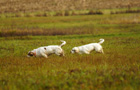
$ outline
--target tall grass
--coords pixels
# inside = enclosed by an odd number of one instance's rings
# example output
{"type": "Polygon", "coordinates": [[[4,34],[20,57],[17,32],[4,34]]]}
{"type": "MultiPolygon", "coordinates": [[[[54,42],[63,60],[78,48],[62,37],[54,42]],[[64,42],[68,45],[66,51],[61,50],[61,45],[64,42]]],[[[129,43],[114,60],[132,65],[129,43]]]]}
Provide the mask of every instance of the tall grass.
{"type": "Polygon", "coordinates": [[[16,38],[12,40],[13,39],[1,38],[0,40],[1,44],[0,45],[0,72],[0,89],[16,89],[14,90],[24,89],[28,90],[33,89],[50,89],[59,90],[66,89],[64,90],[73,89],[75,90],[80,89],[133,89],[137,90],[140,89],[139,85],[140,81],[139,82],[140,76],[140,72],[139,50],[140,50],[139,46],[140,42],[139,43],[140,36],[139,34],[127,35],[116,35],[111,35],[98,36],[88,35],[84,35],[62,36],[36,36],[29,38],[31,39],[25,38],[24,40],[16,38]],[[26,58],[28,51],[41,46],[52,45],[56,44],[58,45],[62,42],[58,41],[61,39],[62,39],[68,42],[63,48],[65,52],[65,57],[61,57],[54,55],[48,57],[48,59],[42,58],[26,58]],[[93,52],[89,55],[69,54],[72,47],[81,45],[93,42],[98,42],[98,38],[104,38],[105,42],[102,45],[104,49],[105,55],[93,52]]]}
{"type": "Polygon", "coordinates": [[[115,0],[106,0],[108,1],[102,0],[86,0],[88,1],[82,0],[76,0],[78,1],[72,0],[44,0],[46,1],[42,0],[38,1],[39,0],[24,0],[20,1],[18,0],[10,1],[6,1],[0,0],[0,5],[1,5],[0,9],[0,13],[19,13],[23,12],[24,13],[33,12],[37,12],[42,11],[40,12],[49,11],[57,11],[64,10],[62,11],[73,10],[79,10],[96,9],[104,9],[121,8],[126,8],[139,7],[140,5],[140,1],[138,0],[133,1],[131,0],[125,0],[125,2],[121,0],[113,1],[115,0]]]}

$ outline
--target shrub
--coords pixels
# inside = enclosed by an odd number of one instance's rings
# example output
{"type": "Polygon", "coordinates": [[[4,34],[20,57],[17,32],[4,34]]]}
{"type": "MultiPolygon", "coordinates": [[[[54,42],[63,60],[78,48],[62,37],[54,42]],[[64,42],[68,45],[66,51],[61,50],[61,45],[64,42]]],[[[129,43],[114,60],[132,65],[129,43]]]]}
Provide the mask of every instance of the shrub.
{"type": "Polygon", "coordinates": [[[71,15],[77,15],[79,14],[74,11],[72,11],[71,15]]]}
{"type": "Polygon", "coordinates": [[[14,16],[17,17],[24,17],[24,14],[22,13],[18,13],[14,16]]]}
{"type": "Polygon", "coordinates": [[[115,14],[115,12],[111,11],[110,14],[115,14]]]}
{"type": "Polygon", "coordinates": [[[96,11],[96,14],[101,15],[103,15],[103,12],[101,11],[96,11]]]}
{"type": "Polygon", "coordinates": [[[46,17],[50,15],[48,14],[50,13],[46,12],[42,14],[44,15],[42,16],[46,17]]]}
{"type": "MultiPolygon", "coordinates": [[[[123,14],[123,13],[140,13],[140,10],[131,10],[131,9],[125,10],[125,11],[116,11],[116,12],[114,12],[113,14],[123,14]]],[[[112,13],[111,13],[112,14],[112,13]]]]}
{"type": "Polygon", "coordinates": [[[34,16],[41,17],[42,15],[42,13],[38,13],[34,16]]]}
{"type": "Polygon", "coordinates": [[[71,16],[72,15],[70,11],[65,11],[65,16],[71,16]]]}
{"type": "Polygon", "coordinates": [[[60,11],[55,13],[57,14],[54,16],[65,16],[65,11],[60,11]]]}
{"type": "Polygon", "coordinates": [[[96,11],[90,10],[88,14],[89,15],[94,15],[95,14],[102,15],[104,13],[101,11],[96,11]]]}
{"type": "Polygon", "coordinates": [[[26,17],[32,17],[36,16],[32,13],[28,13],[30,14],[26,14],[26,17]]]}
{"type": "Polygon", "coordinates": [[[16,34],[16,30],[8,30],[10,31],[6,32],[8,36],[15,36],[16,34]]]}
{"type": "Polygon", "coordinates": [[[96,13],[94,12],[96,11],[90,10],[88,14],[88,15],[92,15],[96,13]]]}
{"type": "Polygon", "coordinates": [[[41,13],[38,13],[34,16],[40,17],[44,16],[44,17],[48,16],[48,13],[42,12],[44,13],[39,12],[41,13]]]}

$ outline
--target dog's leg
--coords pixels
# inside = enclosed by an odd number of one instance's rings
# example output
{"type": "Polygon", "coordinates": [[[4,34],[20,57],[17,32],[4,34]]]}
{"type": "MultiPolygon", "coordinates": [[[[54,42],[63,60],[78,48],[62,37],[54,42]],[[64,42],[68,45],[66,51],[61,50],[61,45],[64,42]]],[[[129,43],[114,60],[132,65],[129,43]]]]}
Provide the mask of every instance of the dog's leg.
{"type": "Polygon", "coordinates": [[[90,54],[90,52],[85,52],[86,54],[90,54]]]}
{"type": "Polygon", "coordinates": [[[48,58],[48,56],[46,54],[42,53],[42,55],[43,57],[48,58]]]}
{"type": "Polygon", "coordinates": [[[64,56],[64,51],[61,49],[57,49],[59,50],[55,51],[55,54],[59,56],[64,56]]]}
{"type": "Polygon", "coordinates": [[[95,52],[100,53],[104,54],[104,53],[103,49],[102,49],[95,52]]]}
{"type": "Polygon", "coordinates": [[[64,56],[64,53],[62,53],[58,56],[64,56]]]}
{"type": "Polygon", "coordinates": [[[63,51],[62,53],[54,53],[59,56],[64,56],[64,55],[63,51]]]}
{"type": "Polygon", "coordinates": [[[65,56],[64,53],[64,51],[62,49],[61,56],[65,56]]]}
{"type": "Polygon", "coordinates": [[[101,53],[104,54],[103,48],[102,50],[101,48],[101,53]]]}
{"type": "Polygon", "coordinates": [[[60,54],[60,56],[65,56],[63,50],[60,54]]]}
{"type": "Polygon", "coordinates": [[[83,52],[83,53],[88,54],[89,54],[91,53],[87,50],[86,50],[84,51],[83,52]]]}

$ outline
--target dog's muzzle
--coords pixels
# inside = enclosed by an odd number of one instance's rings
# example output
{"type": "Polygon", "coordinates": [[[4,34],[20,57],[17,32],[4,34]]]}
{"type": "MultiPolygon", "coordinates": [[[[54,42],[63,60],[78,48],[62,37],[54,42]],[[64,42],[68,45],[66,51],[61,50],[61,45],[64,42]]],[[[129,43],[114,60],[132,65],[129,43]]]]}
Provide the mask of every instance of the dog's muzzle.
{"type": "Polygon", "coordinates": [[[33,56],[33,53],[29,51],[29,54],[28,52],[27,57],[29,57],[33,56]]]}

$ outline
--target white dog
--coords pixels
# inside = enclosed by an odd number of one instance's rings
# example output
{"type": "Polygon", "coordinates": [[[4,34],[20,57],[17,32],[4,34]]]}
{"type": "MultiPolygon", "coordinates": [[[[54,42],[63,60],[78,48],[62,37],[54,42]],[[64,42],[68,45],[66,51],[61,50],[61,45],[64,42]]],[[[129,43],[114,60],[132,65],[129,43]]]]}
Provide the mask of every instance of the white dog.
{"type": "Polygon", "coordinates": [[[103,53],[104,55],[103,49],[101,45],[105,40],[104,39],[100,39],[100,42],[96,43],[92,43],[80,46],[76,47],[74,47],[71,51],[71,53],[76,53],[81,54],[85,53],[86,54],[90,54],[91,51],[95,50],[96,52],[103,53]]]}
{"type": "Polygon", "coordinates": [[[37,57],[43,57],[48,58],[49,55],[54,54],[58,55],[59,56],[64,56],[64,52],[62,48],[60,48],[66,44],[66,41],[61,40],[62,44],[60,45],[52,45],[41,47],[38,48],[28,52],[27,58],[28,57],[34,56],[37,57]]]}

